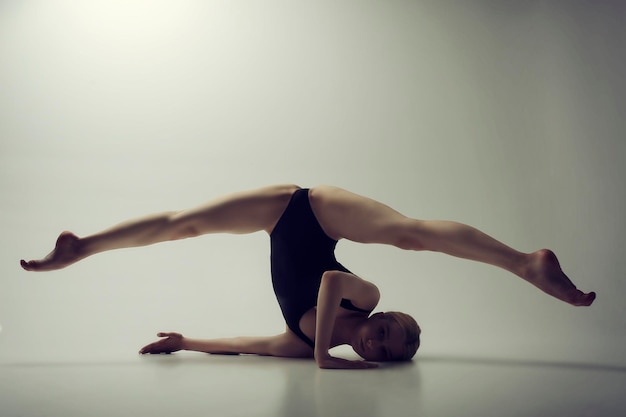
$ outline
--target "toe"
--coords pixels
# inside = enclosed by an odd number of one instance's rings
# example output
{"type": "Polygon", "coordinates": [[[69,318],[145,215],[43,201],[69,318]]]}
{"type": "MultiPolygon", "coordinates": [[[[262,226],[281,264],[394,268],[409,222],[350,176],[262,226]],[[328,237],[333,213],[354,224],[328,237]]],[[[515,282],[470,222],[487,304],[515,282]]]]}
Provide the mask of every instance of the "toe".
{"type": "Polygon", "coordinates": [[[592,304],[594,301],[596,297],[596,293],[595,292],[591,292],[587,294],[585,294],[585,296],[587,303],[586,305],[588,306],[592,304]]]}
{"type": "Polygon", "coordinates": [[[48,262],[45,260],[36,260],[24,261],[23,259],[20,263],[23,268],[28,271],[43,271],[47,270],[48,262]]]}
{"type": "Polygon", "coordinates": [[[32,271],[33,269],[33,261],[29,261],[21,260],[20,263],[23,269],[24,269],[28,271],[32,271]]]}
{"type": "Polygon", "coordinates": [[[585,293],[579,291],[579,293],[574,303],[573,304],[577,306],[590,306],[594,301],[596,297],[596,293],[595,292],[585,293]]]}

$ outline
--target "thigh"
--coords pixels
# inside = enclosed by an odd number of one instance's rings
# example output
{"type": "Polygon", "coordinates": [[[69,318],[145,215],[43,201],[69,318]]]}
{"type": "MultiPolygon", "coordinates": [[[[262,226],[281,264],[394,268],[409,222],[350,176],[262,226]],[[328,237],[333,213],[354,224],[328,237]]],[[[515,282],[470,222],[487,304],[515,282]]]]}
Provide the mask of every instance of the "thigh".
{"type": "Polygon", "coordinates": [[[310,194],[311,205],[321,226],[331,238],[338,240],[343,238],[362,243],[377,243],[388,244],[404,248],[412,248],[413,230],[418,221],[407,217],[383,203],[348,191],[337,187],[327,186],[318,186],[311,189],[310,194]]]}
{"type": "Polygon", "coordinates": [[[194,230],[195,234],[221,233],[250,233],[263,230],[270,233],[285,209],[292,195],[299,187],[295,185],[276,185],[234,193],[214,199],[200,206],[178,212],[173,219],[181,228],[188,228],[194,230]]]}

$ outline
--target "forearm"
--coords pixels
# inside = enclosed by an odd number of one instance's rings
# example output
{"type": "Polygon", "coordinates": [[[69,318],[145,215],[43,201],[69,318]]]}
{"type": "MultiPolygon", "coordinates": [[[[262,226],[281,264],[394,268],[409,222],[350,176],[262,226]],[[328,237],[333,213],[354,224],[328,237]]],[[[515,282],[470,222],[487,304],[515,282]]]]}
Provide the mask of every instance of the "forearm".
{"type": "Polygon", "coordinates": [[[182,350],[210,353],[215,354],[250,354],[269,355],[269,353],[259,348],[258,344],[253,343],[259,338],[249,337],[236,337],[232,338],[212,339],[195,339],[183,338],[182,350]]]}
{"type": "Polygon", "coordinates": [[[316,317],[316,327],[314,357],[318,363],[329,356],[329,351],[331,344],[335,320],[338,312],[342,296],[341,293],[341,281],[336,279],[330,279],[327,273],[322,278],[322,282],[318,294],[318,299],[316,317]]]}
{"type": "Polygon", "coordinates": [[[376,367],[376,364],[363,361],[355,361],[332,357],[329,352],[330,347],[333,342],[334,328],[342,297],[350,300],[365,311],[372,311],[377,304],[380,296],[379,290],[373,284],[361,279],[350,273],[339,271],[326,271],[323,275],[318,293],[316,317],[316,326],[314,356],[318,367],[326,369],[362,369],[376,367]]]}

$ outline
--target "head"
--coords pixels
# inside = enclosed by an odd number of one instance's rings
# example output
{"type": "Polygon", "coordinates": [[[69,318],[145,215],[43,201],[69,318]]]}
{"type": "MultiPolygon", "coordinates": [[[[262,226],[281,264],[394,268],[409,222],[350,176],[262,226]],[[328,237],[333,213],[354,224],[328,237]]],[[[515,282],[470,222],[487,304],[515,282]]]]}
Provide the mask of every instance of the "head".
{"type": "Polygon", "coordinates": [[[358,329],[351,344],[354,350],[365,359],[378,362],[387,361],[408,361],[413,357],[419,347],[421,330],[418,324],[410,315],[399,312],[387,312],[385,313],[377,313],[368,318],[366,322],[358,329]]]}

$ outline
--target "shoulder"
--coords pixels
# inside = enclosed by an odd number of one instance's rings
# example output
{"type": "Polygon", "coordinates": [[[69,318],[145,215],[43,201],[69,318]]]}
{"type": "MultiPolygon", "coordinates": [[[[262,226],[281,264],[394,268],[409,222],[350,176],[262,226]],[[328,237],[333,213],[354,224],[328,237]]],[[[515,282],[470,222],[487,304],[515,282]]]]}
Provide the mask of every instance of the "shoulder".
{"type": "Polygon", "coordinates": [[[361,310],[372,311],[377,305],[380,299],[380,291],[376,285],[351,273],[340,271],[327,271],[322,275],[322,286],[328,286],[330,290],[338,292],[345,299],[350,300],[353,306],[361,310]]]}

